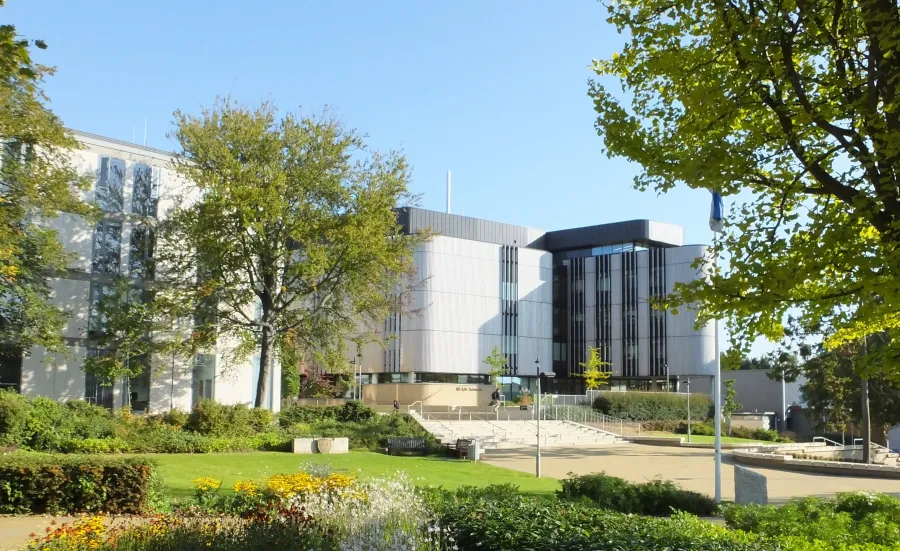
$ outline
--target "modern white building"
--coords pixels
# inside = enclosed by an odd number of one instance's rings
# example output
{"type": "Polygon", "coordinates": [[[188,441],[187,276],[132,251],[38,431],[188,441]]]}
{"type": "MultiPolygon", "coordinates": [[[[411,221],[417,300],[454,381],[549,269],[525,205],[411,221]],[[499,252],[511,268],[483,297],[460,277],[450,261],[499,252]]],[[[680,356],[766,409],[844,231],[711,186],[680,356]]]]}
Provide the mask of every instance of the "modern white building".
{"type": "Polygon", "coordinates": [[[547,381],[548,391],[564,394],[584,393],[583,379],[578,377],[592,347],[599,349],[602,360],[610,364],[612,390],[656,390],[685,391],[688,378],[693,392],[709,392],[715,368],[714,323],[695,330],[695,314],[684,308],[677,315],[650,307],[653,300],[673,291],[675,284],[706,276],[692,264],[707,252],[704,245],[685,245],[683,228],[646,219],[550,232],[421,209],[407,208],[399,210],[399,220],[406,232],[429,229],[437,236],[414,253],[421,286],[413,292],[408,314],[396,314],[383,326],[384,350],[373,344],[362,349],[363,383],[427,386],[369,390],[368,397],[377,403],[400,398],[401,404],[441,395],[440,401],[459,405],[483,402],[489,387],[485,359],[496,345],[507,358],[506,372],[500,382],[507,399],[527,388],[534,393],[537,372],[553,371],[555,378],[547,381]],[[479,401],[464,398],[474,385],[482,385],[479,401]]]}
{"type": "MultiPolygon", "coordinates": [[[[142,289],[153,276],[148,260],[153,256],[155,224],[179,201],[188,201],[198,193],[172,170],[172,153],[75,131],[84,149],[72,152],[72,162],[78,171],[91,177],[95,183],[81,198],[99,206],[104,215],[95,225],[79,216],[65,214],[45,223],[57,230],[59,238],[73,258],[68,272],[51,280],[52,298],[69,316],[64,331],[66,353],[51,353],[37,346],[26,354],[0,356],[0,385],[14,388],[26,395],[39,395],[62,399],[85,399],[110,408],[118,408],[130,402],[135,411],[165,410],[175,407],[187,410],[201,398],[213,398],[220,402],[253,404],[259,373],[259,358],[253,358],[244,365],[222,365],[221,353],[227,343],[187,361],[178,358],[156,357],[149,359],[144,375],[112,386],[102,386],[81,368],[86,357],[105,352],[92,345],[92,333],[99,328],[94,305],[118,276],[125,276],[135,289],[142,289]]],[[[268,406],[277,410],[280,404],[280,373],[277,363],[272,370],[268,406]]]]}

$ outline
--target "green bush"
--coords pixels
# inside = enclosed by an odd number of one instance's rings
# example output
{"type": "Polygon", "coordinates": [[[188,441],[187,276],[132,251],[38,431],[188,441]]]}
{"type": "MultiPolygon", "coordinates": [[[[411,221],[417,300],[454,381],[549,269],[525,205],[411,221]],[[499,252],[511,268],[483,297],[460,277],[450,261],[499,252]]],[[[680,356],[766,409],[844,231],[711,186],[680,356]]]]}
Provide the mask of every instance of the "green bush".
{"type": "Polygon", "coordinates": [[[900,539],[900,499],[881,494],[856,492],[840,495],[834,499],[825,499],[813,497],[794,500],[780,507],[752,505],[741,506],[733,505],[725,508],[724,515],[728,527],[768,537],[788,537],[803,540],[818,540],[837,547],[844,546],[877,544],[886,546],[895,545],[900,539]]]}
{"type": "Polygon", "coordinates": [[[62,442],[60,446],[60,451],[67,453],[102,454],[113,453],[122,453],[131,451],[130,445],[123,439],[115,437],[109,438],[82,438],[68,439],[62,442]]]}
{"type": "Polygon", "coordinates": [[[477,549],[485,551],[513,550],[572,551],[582,550],[603,551],[642,550],[665,551],[747,551],[776,550],[776,546],[761,546],[754,536],[728,530],[688,515],[676,515],[669,519],[624,515],[581,504],[518,496],[501,499],[469,499],[461,495],[438,510],[438,524],[444,531],[445,544],[449,548],[455,545],[460,549],[477,549]]]}
{"type": "Polygon", "coordinates": [[[373,419],[377,414],[373,408],[365,405],[358,401],[349,401],[340,407],[337,413],[337,420],[344,422],[364,422],[373,419]]]}
{"type": "MultiPolygon", "coordinates": [[[[644,422],[649,421],[682,420],[687,418],[687,398],[686,394],[664,393],[630,392],[603,392],[593,402],[593,408],[605,414],[622,419],[644,422]]],[[[708,419],[712,416],[713,408],[712,400],[707,396],[700,394],[691,394],[691,416],[693,420],[702,421],[708,419]]]]}
{"type": "Polygon", "coordinates": [[[255,432],[264,432],[274,427],[275,423],[275,414],[270,410],[259,408],[253,408],[249,410],[249,421],[250,425],[255,432]]]}
{"type": "Polygon", "coordinates": [[[313,406],[293,405],[281,411],[278,415],[278,423],[283,427],[287,427],[301,423],[306,424],[313,424],[320,421],[337,419],[340,407],[334,406],[313,406]]]}
{"type": "Polygon", "coordinates": [[[0,446],[24,446],[26,438],[26,429],[30,408],[27,399],[10,389],[0,389],[0,446]]]}
{"type": "Polygon", "coordinates": [[[188,417],[185,427],[189,431],[208,436],[247,436],[253,434],[255,430],[253,425],[254,419],[250,409],[244,404],[227,405],[204,399],[194,406],[188,417]]]}
{"type": "Polygon", "coordinates": [[[93,456],[43,456],[15,454],[0,456],[0,514],[69,514],[102,511],[108,513],[139,513],[145,510],[149,496],[152,467],[145,459],[106,458],[93,456]]]}
{"type": "Polygon", "coordinates": [[[671,481],[655,480],[646,483],[638,484],[600,473],[580,476],[572,475],[562,481],[562,488],[558,494],[563,500],[578,500],[585,498],[600,508],[613,510],[621,513],[651,515],[657,516],[670,514],[674,511],[680,511],[702,516],[712,516],[717,510],[717,505],[713,499],[700,493],[684,490],[671,481]]]}

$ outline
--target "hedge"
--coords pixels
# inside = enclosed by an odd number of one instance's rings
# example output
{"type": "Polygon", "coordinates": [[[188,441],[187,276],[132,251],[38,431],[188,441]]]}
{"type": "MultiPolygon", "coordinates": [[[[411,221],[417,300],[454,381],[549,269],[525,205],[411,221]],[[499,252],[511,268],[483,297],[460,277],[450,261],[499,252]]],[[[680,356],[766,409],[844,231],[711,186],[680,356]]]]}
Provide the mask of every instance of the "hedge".
{"type": "MultiPolygon", "coordinates": [[[[599,395],[593,403],[593,408],[607,415],[623,419],[642,422],[649,421],[683,420],[687,418],[687,395],[670,393],[622,392],[606,392],[599,395]]],[[[691,416],[693,420],[702,421],[709,419],[713,412],[713,402],[708,396],[701,394],[692,394],[690,400],[691,416]]]]}
{"type": "Polygon", "coordinates": [[[19,453],[0,456],[0,514],[71,514],[87,512],[102,512],[114,514],[135,514],[145,511],[150,495],[152,465],[145,459],[111,458],[96,456],[44,456],[19,453]]]}
{"type": "Polygon", "coordinates": [[[653,480],[646,483],[632,483],[620,478],[609,476],[603,473],[597,473],[580,476],[573,475],[562,481],[562,489],[557,493],[561,499],[570,500],[588,499],[598,507],[628,514],[637,514],[659,516],[666,516],[678,511],[694,514],[700,516],[711,516],[717,511],[718,507],[715,501],[708,496],[695,492],[681,489],[675,482],[660,480],[653,480]]]}

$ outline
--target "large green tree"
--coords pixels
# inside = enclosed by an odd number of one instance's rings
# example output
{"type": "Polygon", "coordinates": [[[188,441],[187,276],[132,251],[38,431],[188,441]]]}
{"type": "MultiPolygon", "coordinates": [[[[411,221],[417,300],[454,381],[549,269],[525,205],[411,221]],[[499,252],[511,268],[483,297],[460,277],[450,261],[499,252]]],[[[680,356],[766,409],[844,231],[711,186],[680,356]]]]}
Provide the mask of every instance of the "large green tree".
{"type": "Polygon", "coordinates": [[[900,150],[900,14],[896,0],[796,0],[639,0],[608,3],[609,22],[629,38],[621,52],[593,65],[599,78],[589,86],[598,116],[596,126],[610,156],[626,157],[642,166],[635,187],[664,193],[680,185],[732,195],[728,226],[717,247],[728,263],[708,279],[678,286],[670,304],[699,304],[701,321],[725,317],[734,344],[744,350],[759,335],[780,341],[787,312],[795,310],[804,327],[824,332],[829,348],[857,342],[870,333],[900,331],[900,150]],[[624,95],[609,85],[621,82],[624,95]]]}
{"type": "Polygon", "coordinates": [[[813,419],[823,431],[847,432],[851,423],[861,427],[865,433],[863,408],[868,407],[870,411],[871,424],[886,429],[900,423],[900,382],[887,376],[900,359],[890,349],[885,332],[867,337],[866,343],[852,343],[829,350],[821,346],[804,350],[806,357],[803,362],[776,371],[776,377],[784,376],[788,380],[794,380],[801,374],[806,381],[800,387],[813,419]],[[868,386],[868,406],[864,405],[860,373],[866,371],[868,386]],[[868,363],[868,367],[862,371],[859,366],[863,363],[868,363]],[[889,350],[887,354],[881,353],[885,349],[889,350]]]}
{"type": "Polygon", "coordinates": [[[212,308],[205,327],[235,345],[230,359],[244,360],[255,350],[259,350],[260,374],[255,403],[259,408],[265,400],[273,352],[292,346],[309,361],[340,364],[345,334],[378,327],[398,305],[413,274],[412,250],[421,242],[421,235],[402,235],[394,209],[410,199],[408,191],[409,171],[405,158],[398,153],[382,154],[367,152],[361,137],[329,116],[304,117],[289,113],[279,116],[272,103],[249,108],[226,99],[194,116],[177,111],[174,137],[181,146],[176,168],[196,189],[196,202],[175,208],[159,230],[158,277],[168,287],[182,290],[183,301],[212,308]]]}
{"type": "Polygon", "coordinates": [[[47,48],[41,40],[31,41],[19,35],[13,25],[1,25],[0,30],[0,170],[0,342],[25,351],[32,345],[42,345],[52,349],[62,349],[60,331],[65,319],[64,313],[49,302],[48,275],[66,270],[70,259],[54,231],[43,222],[63,212],[86,215],[91,211],[77,196],[78,187],[83,189],[90,183],[72,168],[69,158],[70,151],[81,147],[47,106],[48,101],[41,88],[42,80],[53,70],[32,62],[30,47],[47,48]]]}

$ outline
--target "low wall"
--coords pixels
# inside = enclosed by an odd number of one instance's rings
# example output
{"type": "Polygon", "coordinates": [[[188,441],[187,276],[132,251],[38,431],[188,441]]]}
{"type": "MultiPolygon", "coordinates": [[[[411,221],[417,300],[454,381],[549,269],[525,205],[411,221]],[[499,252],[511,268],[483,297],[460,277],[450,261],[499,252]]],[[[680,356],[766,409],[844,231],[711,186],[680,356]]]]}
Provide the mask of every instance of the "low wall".
{"type": "Polygon", "coordinates": [[[731,417],[731,425],[734,427],[741,427],[751,429],[770,429],[772,425],[772,420],[775,414],[766,412],[768,413],[733,413],[731,417]]]}
{"type": "Polygon", "coordinates": [[[900,467],[883,465],[838,462],[834,461],[795,459],[791,456],[774,453],[761,453],[751,450],[736,450],[732,453],[736,463],[748,465],[795,471],[808,472],[837,476],[900,479],[900,467]]]}
{"type": "Polygon", "coordinates": [[[434,406],[461,406],[468,407],[489,405],[491,392],[496,388],[492,385],[454,384],[449,383],[383,383],[379,384],[363,385],[363,401],[368,404],[389,405],[396,399],[403,408],[417,401],[422,402],[425,407],[434,406]]]}

